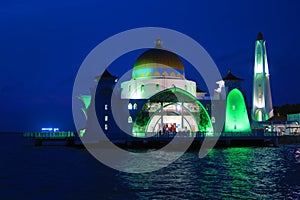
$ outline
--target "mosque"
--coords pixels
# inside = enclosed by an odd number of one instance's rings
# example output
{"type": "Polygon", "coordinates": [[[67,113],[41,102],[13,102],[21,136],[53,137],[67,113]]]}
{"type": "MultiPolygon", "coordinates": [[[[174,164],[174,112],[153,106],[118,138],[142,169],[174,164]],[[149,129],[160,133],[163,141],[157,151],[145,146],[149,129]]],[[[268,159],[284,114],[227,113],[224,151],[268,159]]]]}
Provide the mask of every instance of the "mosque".
{"type": "Polygon", "coordinates": [[[252,110],[247,108],[241,86],[242,79],[234,75],[231,71],[224,77],[216,82],[216,88],[214,94],[209,97],[206,96],[206,92],[199,89],[196,82],[188,79],[185,75],[185,68],[179,56],[174,53],[163,48],[162,41],[158,39],[154,48],[146,50],[138,57],[134,64],[131,79],[121,82],[106,70],[102,75],[94,78],[98,84],[97,88],[91,88],[95,93],[94,97],[88,94],[77,97],[85,104],[82,109],[87,121],[86,126],[79,131],[81,136],[95,131],[91,122],[89,122],[89,116],[92,108],[95,108],[98,122],[106,135],[112,138],[124,137],[124,132],[130,133],[134,137],[143,137],[151,135],[178,134],[187,135],[199,132],[204,132],[208,135],[212,135],[218,130],[223,133],[228,132],[239,135],[251,133],[254,124],[264,122],[273,116],[273,111],[269,77],[270,77],[267,60],[266,47],[261,33],[259,32],[255,47],[253,92],[252,105],[252,110]],[[118,105],[114,106],[111,99],[118,99],[118,105]],[[118,115],[113,115],[113,108],[116,107],[118,115]]]}

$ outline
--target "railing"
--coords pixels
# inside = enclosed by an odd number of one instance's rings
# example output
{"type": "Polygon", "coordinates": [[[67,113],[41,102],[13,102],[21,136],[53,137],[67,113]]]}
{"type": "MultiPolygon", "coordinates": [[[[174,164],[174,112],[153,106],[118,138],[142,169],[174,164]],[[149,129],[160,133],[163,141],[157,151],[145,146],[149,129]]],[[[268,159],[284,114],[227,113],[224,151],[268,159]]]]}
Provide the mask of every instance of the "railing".
{"type": "Polygon", "coordinates": [[[71,138],[76,137],[76,134],[74,132],[70,131],[61,131],[57,132],[26,132],[22,135],[26,138],[32,138],[53,139],[58,139],[71,138]]]}
{"type": "Polygon", "coordinates": [[[178,132],[174,133],[172,132],[158,133],[148,132],[150,133],[136,134],[139,135],[144,135],[143,137],[139,136],[134,136],[132,137],[141,138],[150,138],[148,137],[155,138],[172,138],[176,136],[183,137],[193,137],[197,138],[212,137],[233,137],[231,138],[238,137],[243,137],[247,138],[247,137],[251,138],[255,137],[259,138],[268,137],[276,137],[280,136],[280,133],[276,132],[271,132],[255,131],[255,130],[251,132],[224,132],[220,134],[203,132],[178,132]]]}

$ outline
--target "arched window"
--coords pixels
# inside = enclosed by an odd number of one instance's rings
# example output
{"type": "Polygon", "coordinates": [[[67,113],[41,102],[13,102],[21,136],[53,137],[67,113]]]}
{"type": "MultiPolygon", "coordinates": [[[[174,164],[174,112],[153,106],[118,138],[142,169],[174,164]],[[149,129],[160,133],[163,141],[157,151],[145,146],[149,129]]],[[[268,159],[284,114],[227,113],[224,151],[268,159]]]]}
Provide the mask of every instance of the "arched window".
{"type": "Polygon", "coordinates": [[[107,110],[108,110],[108,106],[109,105],[105,104],[104,109],[107,110]]]}
{"type": "Polygon", "coordinates": [[[137,108],[137,103],[134,103],[133,108],[135,111],[137,108]]]}
{"type": "Polygon", "coordinates": [[[232,110],[236,110],[236,106],[234,105],[232,105],[232,110]]]}
{"type": "Polygon", "coordinates": [[[143,83],[141,86],[141,92],[144,92],[144,87],[145,87],[143,83]]]}
{"type": "Polygon", "coordinates": [[[128,90],[130,93],[131,89],[131,85],[128,85],[128,90]]]}
{"type": "Polygon", "coordinates": [[[215,123],[215,117],[213,115],[211,118],[211,122],[214,123],[215,123]]]}
{"type": "Polygon", "coordinates": [[[105,124],[105,130],[108,130],[108,124],[105,124]]]}
{"type": "Polygon", "coordinates": [[[156,90],[159,90],[160,88],[160,84],[158,83],[156,83],[156,90]]]}
{"type": "Polygon", "coordinates": [[[132,117],[130,115],[128,118],[128,123],[132,123],[132,117]]]}
{"type": "Polygon", "coordinates": [[[130,102],[128,105],[128,110],[132,110],[132,104],[130,102]]]}
{"type": "Polygon", "coordinates": [[[106,115],[105,117],[105,121],[108,121],[108,116],[106,115]]]}

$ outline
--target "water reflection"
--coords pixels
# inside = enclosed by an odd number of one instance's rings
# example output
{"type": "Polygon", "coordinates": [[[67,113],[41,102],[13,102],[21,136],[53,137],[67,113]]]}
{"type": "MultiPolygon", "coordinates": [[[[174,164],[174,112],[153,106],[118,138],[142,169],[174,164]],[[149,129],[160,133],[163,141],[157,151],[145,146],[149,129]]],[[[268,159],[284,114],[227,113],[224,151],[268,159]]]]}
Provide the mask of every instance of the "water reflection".
{"type": "Polygon", "coordinates": [[[179,199],[230,199],[234,198],[239,199],[285,199],[283,198],[295,199],[300,198],[299,193],[300,183],[299,179],[300,171],[299,158],[300,150],[290,146],[276,148],[256,148],[252,147],[244,148],[236,148],[214,149],[203,159],[198,158],[197,152],[189,152],[172,164],[167,167],[153,173],[135,174],[119,173],[120,181],[133,192],[134,192],[138,199],[157,199],[169,197],[179,199]]]}
{"type": "MultiPolygon", "coordinates": [[[[179,160],[160,170],[152,173],[136,174],[120,173],[101,164],[84,149],[51,146],[35,147],[21,136],[17,135],[1,135],[0,148],[2,161],[0,165],[0,199],[18,199],[22,198],[33,199],[117,199],[202,199],[300,199],[300,165],[299,158],[300,146],[287,145],[276,148],[234,148],[214,149],[203,159],[198,159],[198,152],[189,152],[183,155],[179,160]]],[[[138,165],[149,167],[154,163],[138,163],[138,165]]],[[[163,152],[157,159],[166,156],[163,152]]]]}
{"type": "Polygon", "coordinates": [[[297,163],[300,163],[300,148],[297,148],[295,151],[295,159],[297,163]]]}

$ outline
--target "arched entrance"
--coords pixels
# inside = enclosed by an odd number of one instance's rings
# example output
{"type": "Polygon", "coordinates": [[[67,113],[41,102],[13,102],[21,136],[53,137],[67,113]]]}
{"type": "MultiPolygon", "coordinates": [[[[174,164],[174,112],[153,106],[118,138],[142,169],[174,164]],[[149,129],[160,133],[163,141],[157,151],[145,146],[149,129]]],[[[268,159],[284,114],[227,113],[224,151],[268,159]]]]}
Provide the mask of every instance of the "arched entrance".
{"type": "Polygon", "coordinates": [[[258,121],[262,121],[262,117],[263,119],[262,115],[262,111],[259,109],[257,109],[255,113],[255,119],[258,121]]]}
{"type": "Polygon", "coordinates": [[[174,133],[183,132],[188,133],[201,131],[202,132],[212,132],[212,125],[208,114],[201,103],[193,96],[189,93],[181,89],[175,87],[167,89],[152,96],[139,112],[134,122],[133,129],[133,136],[142,137],[150,134],[152,135],[160,133],[174,133]]]}
{"type": "Polygon", "coordinates": [[[173,133],[182,132],[195,132],[199,131],[198,125],[196,120],[192,113],[183,105],[180,103],[171,103],[159,109],[152,115],[148,123],[146,128],[146,132],[155,133],[159,132],[160,130],[162,133],[169,132],[173,133]]]}

